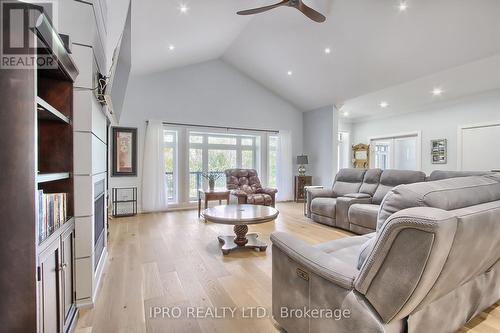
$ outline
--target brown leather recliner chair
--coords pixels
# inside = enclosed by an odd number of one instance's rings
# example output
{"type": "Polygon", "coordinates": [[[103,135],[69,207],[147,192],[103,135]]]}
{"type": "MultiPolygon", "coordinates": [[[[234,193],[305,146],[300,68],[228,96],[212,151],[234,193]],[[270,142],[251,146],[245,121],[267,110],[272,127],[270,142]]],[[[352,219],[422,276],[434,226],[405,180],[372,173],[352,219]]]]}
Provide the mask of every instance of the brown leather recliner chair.
{"type": "Polygon", "coordinates": [[[275,197],[278,190],[271,188],[266,188],[262,187],[256,170],[252,169],[230,169],[226,170],[225,169],[227,189],[231,191],[231,196],[237,199],[238,204],[251,204],[269,206],[275,207],[275,197]]]}

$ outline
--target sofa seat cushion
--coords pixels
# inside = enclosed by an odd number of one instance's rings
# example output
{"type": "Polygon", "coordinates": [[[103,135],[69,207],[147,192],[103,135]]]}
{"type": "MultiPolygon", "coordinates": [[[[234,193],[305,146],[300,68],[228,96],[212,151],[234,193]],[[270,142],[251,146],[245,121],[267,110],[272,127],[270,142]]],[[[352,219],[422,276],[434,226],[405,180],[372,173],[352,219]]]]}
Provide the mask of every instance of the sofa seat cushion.
{"type": "Polygon", "coordinates": [[[270,206],[272,203],[272,198],[269,194],[261,193],[257,193],[253,194],[248,194],[247,197],[247,203],[249,204],[270,206]]]}
{"type": "Polygon", "coordinates": [[[358,266],[359,256],[362,247],[371,237],[371,235],[364,235],[362,236],[346,237],[313,246],[344,261],[350,263],[356,267],[358,266]]]}
{"type": "Polygon", "coordinates": [[[378,212],[380,206],[373,204],[355,204],[350,207],[348,215],[350,223],[374,230],[376,229],[378,212]]]}
{"type": "Polygon", "coordinates": [[[321,198],[316,198],[312,200],[311,205],[311,212],[318,215],[335,219],[336,211],[336,198],[325,198],[319,197],[321,198]]]}

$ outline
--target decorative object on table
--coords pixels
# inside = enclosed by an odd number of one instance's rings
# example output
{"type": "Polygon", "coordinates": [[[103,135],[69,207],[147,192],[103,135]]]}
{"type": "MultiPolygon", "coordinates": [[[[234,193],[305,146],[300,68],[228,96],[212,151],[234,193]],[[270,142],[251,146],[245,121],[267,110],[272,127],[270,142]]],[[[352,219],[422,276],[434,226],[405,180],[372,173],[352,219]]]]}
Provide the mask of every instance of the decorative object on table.
{"type": "Polygon", "coordinates": [[[124,217],[133,216],[137,214],[137,187],[122,187],[118,188],[112,188],[112,197],[113,217],[124,217]]]}
{"type": "Polygon", "coordinates": [[[222,177],[223,174],[219,172],[205,172],[201,175],[206,179],[207,179],[209,183],[209,187],[210,191],[214,191],[215,187],[215,182],[222,177]]]}
{"type": "Polygon", "coordinates": [[[432,164],[447,164],[447,139],[438,139],[434,140],[431,140],[431,150],[432,164]]]}
{"type": "Polygon", "coordinates": [[[277,189],[271,188],[264,188],[261,184],[256,170],[252,169],[229,169],[225,170],[227,190],[230,190],[232,196],[236,197],[239,204],[249,204],[269,206],[275,207],[277,189]]]}
{"type": "Polygon", "coordinates": [[[203,213],[204,218],[208,221],[213,223],[234,225],[235,236],[219,236],[218,238],[220,243],[223,244],[221,250],[225,256],[231,251],[238,248],[246,248],[259,249],[259,251],[265,251],[268,245],[261,241],[257,240],[258,235],[254,233],[248,235],[248,225],[264,223],[273,221],[278,217],[279,213],[275,208],[258,205],[236,205],[218,206],[206,209],[203,213]]]}
{"type": "Polygon", "coordinates": [[[229,205],[230,197],[230,192],[231,191],[222,189],[220,190],[214,190],[206,191],[202,189],[198,189],[198,218],[202,217],[201,216],[201,204],[203,199],[204,201],[204,209],[208,209],[208,202],[210,201],[214,201],[218,200],[219,201],[219,205],[221,205],[222,201],[222,200],[226,200],[227,205],[229,205]]]}
{"type": "Polygon", "coordinates": [[[304,205],[303,209],[304,213],[304,216],[307,216],[307,194],[309,190],[314,189],[324,189],[324,186],[304,186],[304,195],[303,193],[304,199],[304,205]]]}
{"type": "Polygon", "coordinates": [[[298,166],[299,164],[298,170],[299,176],[305,176],[306,174],[306,169],[305,165],[308,165],[308,156],[306,155],[299,155],[298,157],[297,155],[296,162],[298,166]]]}
{"type": "Polygon", "coordinates": [[[352,163],[354,168],[362,168],[364,169],[369,168],[370,149],[370,145],[364,144],[358,144],[352,146],[353,158],[352,163]]]}
{"type": "Polygon", "coordinates": [[[304,187],[312,185],[312,176],[295,176],[294,187],[294,201],[296,202],[300,202],[305,199],[304,193],[304,187]]]}
{"type": "Polygon", "coordinates": [[[113,148],[112,152],[113,156],[112,161],[112,176],[137,176],[137,128],[112,127],[113,143],[113,148]]]}

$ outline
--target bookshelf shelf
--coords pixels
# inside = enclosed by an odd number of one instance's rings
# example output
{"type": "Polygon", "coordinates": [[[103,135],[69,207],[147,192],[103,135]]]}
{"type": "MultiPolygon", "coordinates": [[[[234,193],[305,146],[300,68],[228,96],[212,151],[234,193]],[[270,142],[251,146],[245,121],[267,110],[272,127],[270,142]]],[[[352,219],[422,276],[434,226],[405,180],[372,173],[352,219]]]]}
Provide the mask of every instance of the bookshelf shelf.
{"type": "Polygon", "coordinates": [[[40,241],[37,247],[37,252],[38,254],[42,252],[51,244],[58,239],[61,235],[63,233],[74,226],[74,217],[70,217],[66,219],[66,222],[61,225],[56,229],[49,235],[40,241]]]}
{"type": "Polygon", "coordinates": [[[60,180],[69,179],[70,177],[70,173],[68,172],[64,172],[62,173],[54,173],[42,174],[38,174],[37,179],[37,181],[40,185],[40,183],[44,183],[56,181],[60,180]]]}
{"type": "Polygon", "coordinates": [[[70,119],[60,112],[55,108],[52,106],[42,98],[38,96],[36,98],[38,114],[38,119],[41,120],[47,120],[63,122],[63,123],[70,124],[70,119]]]}

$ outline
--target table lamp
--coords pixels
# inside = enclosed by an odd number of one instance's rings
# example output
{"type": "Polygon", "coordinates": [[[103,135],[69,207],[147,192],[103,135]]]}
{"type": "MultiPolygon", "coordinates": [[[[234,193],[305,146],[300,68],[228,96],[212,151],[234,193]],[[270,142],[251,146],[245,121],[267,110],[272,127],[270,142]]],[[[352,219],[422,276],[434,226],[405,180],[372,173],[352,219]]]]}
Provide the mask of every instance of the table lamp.
{"type": "Polygon", "coordinates": [[[305,176],[306,172],[306,167],[304,166],[308,164],[308,156],[306,155],[299,155],[301,156],[297,156],[296,163],[299,165],[298,170],[299,176],[305,176]]]}

